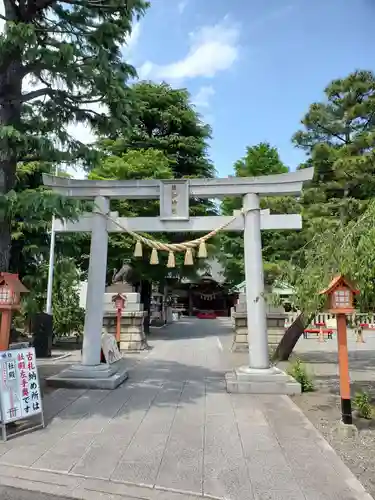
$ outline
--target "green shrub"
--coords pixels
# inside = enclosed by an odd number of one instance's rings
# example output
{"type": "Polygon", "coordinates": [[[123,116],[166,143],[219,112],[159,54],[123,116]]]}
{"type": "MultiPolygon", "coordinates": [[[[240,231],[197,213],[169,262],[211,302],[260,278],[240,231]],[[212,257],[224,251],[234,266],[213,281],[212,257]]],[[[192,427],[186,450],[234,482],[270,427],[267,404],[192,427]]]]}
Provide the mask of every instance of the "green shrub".
{"type": "Polygon", "coordinates": [[[312,392],[314,389],[314,385],[311,376],[307,373],[306,368],[302,361],[296,358],[290,365],[287,371],[288,374],[293,377],[296,381],[300,383],[301,385],[302,392],[312,392]]]}
{"type": "Polygon", "coordinates": [[[373,410],[371,403],[371,399],[368,393],[362,391],[356,393],[353,401],[354,407],[357,411],[358,412],[358,416],[365,419],[370,419],[372,418],[373,410]]]}

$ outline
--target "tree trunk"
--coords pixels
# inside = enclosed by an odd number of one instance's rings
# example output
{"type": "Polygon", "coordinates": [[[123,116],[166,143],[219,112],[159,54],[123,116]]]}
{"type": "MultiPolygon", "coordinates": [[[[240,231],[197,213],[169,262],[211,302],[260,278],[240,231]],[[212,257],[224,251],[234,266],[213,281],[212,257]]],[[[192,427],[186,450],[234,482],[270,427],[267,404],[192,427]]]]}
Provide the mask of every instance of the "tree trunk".
{"type": "Polygon", "coordinates": [[[11,238],[11,230],[9,220],[5,219],[0,220],[0,272],[8,271],[10,258],[11,238]]]}
{"type": "Polygon", "coordinates": [[[150,311],[151,307],[152,289],[152,282],[145,280],[141,280],[141,287],[140,298],[143,305],[144,310],[147,314],[144,320],[144,331],[147,336],[150,332],[150,311]]]}
{"type": "Polygon", "coordinates": [[[289,327],[286,331],[278,345],[273,357],[274,360],[281,361],[287,361],[301,335],[303,334],[305,327],[305,320],[303,314],[300,314],[296,319],[289,327]]]}
{"type": "MultiPolygon", "coordinates": [[[[13,54],[8,64],[1,68],[0,75],[0,128],[9,127],[8,132],[12,128],[16,130],[20,129],[21,115],[22,75],[22,68],[20,60],[13,54]]],[[[15,138],[7,136],[3,128],[3,137],[0,141],[0,198],[8,193],[14,188],[16,179],[17,153],[17,146],[19,147],[15,138]]],[[[0,271],[7,271],[9,267],[11,243],[11,216],[8,212],[6,204],[2,203],[0,210],[0,271]]],[[[8,1],[5,5],[9,8],[8,1]]]]}

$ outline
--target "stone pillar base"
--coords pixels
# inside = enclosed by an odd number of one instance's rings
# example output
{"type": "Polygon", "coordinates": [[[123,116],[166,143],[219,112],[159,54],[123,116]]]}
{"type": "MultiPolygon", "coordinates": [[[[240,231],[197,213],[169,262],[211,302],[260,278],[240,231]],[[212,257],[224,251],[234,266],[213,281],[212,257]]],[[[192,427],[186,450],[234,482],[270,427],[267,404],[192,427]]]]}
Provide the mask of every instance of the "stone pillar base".
{"type": "Polygon", "coordinates": [[[225,375],[227,393],[258,394],[292,395],[301,393],[301,386],[296,380],[279,369],[275,367],[264,369],[254,369],[247,367],[242,367],[225,375]]]}
{"type": "Polygon", "coordinates": [[[79,364],[73,365],[57,374],[46,379],[46,384],[52,387],[65,388],[103,389],[111,390],[114,389],[124,382],[128,377],[124,358],[110,365],[104,363],[94,366],[90,366],[79,364]]]}

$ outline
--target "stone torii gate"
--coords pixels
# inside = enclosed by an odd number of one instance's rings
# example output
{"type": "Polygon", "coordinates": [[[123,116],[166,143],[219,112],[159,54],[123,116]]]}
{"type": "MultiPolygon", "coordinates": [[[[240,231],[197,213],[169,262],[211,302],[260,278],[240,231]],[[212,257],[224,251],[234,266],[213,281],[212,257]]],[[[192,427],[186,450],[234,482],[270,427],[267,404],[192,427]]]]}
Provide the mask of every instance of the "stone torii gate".
{"type": "Polygon", "coordinates": [[[303,183],[313,178],[313,167],[290,173],[251,178],[147,180],[124,181],[112,180],[79,180],[43,175],[44,185],[60,194],[78,199],[94,200],[93,212],[82,216],[77,222],[55,221],[55,232],[91,232],[90,257],[83,345],[82,362],[60,373],[60,382],[75,386],[103,388],[114,388],[127,378],[125,365],[116,364],[109,366],[100,363],[101,338],[103,319],[103,301],[107,263],[108,233],[122,231],[121,226],[135,232],[209,232],[230,221],[233,217],[221,216],[189,217],[189,198],[218,199],[229,196],[243,197],[243,212],[224,229],[228,231],[244,231],[244,251],[248,328],[249,365],[226,375],[227,390],[235,392],[276,393],[286,394],[298,392],[298,384],[278,369],[271,367],[269,362],[261,241],[261,229],[300,229],[302,225],[301,215],[297,214],[272,215],[268,210],[260,210],[260,196],[298,196],[301,192],[303,183]],[[141,200],[160,199],[160,216],[124,218],[110,211],[110,198],[141,200]]]}

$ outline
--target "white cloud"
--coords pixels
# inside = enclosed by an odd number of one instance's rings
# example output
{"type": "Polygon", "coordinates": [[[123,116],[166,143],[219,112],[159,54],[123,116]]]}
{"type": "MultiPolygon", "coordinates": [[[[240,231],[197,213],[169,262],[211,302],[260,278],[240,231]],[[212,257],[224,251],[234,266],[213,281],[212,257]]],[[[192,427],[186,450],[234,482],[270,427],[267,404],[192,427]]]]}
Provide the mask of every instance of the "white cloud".
{"type": "Polygon", "coordinates": [[[142,64],[139,68],[137,68],[138,77],[142,80],[147,79],[150,77],[153,71],[154,67],[153,63],[146,61],[146,62],[142,64]]]}
{"type": "Polygon", "coordinates": [[[126,41],[124,46],[122,50],[123,50],[123,53],[132,53],[138,44],[140,37],[141,31],[141,27],[139,22],[135,22],[132,27],[132,30],[130,34],[126,37],[126,41]]]}
{"type": "Polygon", "coordinates": [[[187,55],[180,60],[166,65],[160,65],[147,61],[138,69],[140,78],[152,78],[164,80],[180,80],[199,77],[212,78],[219,72],[229,69],[237,60],[239,56],[239,38],[240,34],[238,26],[230,23],[227,17],[221,22],[212,26],[203,26],[198,30],[189,34],[190,42],[190,47],[187,55]]]}
{"type": "Polygon", "coordinates": [[[192,103],[196,106],[202,108],[208,108],[210,104],[210,99],[215,93],[215,89],[211,86],[202,86],[194,97],[193,96],[192,103]]]}
{"type": "Polygon", "coordinates": [[[178,12],[181,14],[183,13],[186,7],[188,2],[185,0],[183,0],[179,2],[177,8],[178,8],[178,12]]]}

